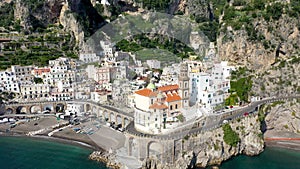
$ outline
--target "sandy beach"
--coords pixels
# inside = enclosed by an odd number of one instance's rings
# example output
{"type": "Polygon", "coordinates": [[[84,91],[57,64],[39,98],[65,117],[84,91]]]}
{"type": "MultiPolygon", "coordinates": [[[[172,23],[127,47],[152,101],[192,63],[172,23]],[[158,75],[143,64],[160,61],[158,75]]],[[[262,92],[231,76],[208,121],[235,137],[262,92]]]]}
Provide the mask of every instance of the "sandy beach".
{"type": "Polygon", "coordinates": [[[276,131],[272,130],[268,130],[264,135],[265,144],[266,146],[275,147],[286,148],[288,149],[300,151],[300,134],[290,132],[276,131]]]}

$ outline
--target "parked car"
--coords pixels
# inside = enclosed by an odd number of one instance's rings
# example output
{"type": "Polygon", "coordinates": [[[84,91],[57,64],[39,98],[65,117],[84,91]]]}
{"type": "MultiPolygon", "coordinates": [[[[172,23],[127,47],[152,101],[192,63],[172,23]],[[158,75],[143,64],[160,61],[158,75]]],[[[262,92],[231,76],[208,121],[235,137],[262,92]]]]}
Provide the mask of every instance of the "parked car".
{"type": "Polygon", "coordinates": [[[249,114],[250,113],[246,112],[245,111],[244,116],[248,116],[249,114]]]}

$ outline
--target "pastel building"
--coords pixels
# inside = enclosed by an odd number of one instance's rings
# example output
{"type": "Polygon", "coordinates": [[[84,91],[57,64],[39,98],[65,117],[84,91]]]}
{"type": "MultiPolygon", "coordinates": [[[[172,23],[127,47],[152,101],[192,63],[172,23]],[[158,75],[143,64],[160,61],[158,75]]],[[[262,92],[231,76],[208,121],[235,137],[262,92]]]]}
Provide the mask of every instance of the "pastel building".
{"type": "Polygon", "coordinates": [[[186,64],[182,64],[180,68],[180,73],[178,79],[180,85],[168,85],[160,87],[156,87],[152,82],[148,84],[147,88],[142,89],[135,92],[134,97],[135,121],[134,119],[135,128],[139,131],[146,133],[155,134],[159,134],[165,129],[167,124],[171,124],[178,121],[177,116],[181,114],[181,109],[189,106],[189,78],[187,75],[188,69],[186,64]]]}
{"type": "Polygon", "coordinates": [[[79,56],[79,60],[83,61],[85,63],[97,62],[100,61],[100,57],[95,54],[97,53],[80,53],[79,56]]]}
{"type": "Polygon", "coordinates": [[[203,72],[195,73],[191,73],[190,75],[191,79],[190,81],[191,85],[190,102],[191,105],[197,104],[202,106],[208,110],[209,111],[213,110],[216,106],[223,104],[226,97],[230,88],[230,78],[229,80],[230,72],[235,68],[227,65],[227,62],[222,62],[220,63],[215,63],[211,70],[205,73],[203,72]]]}
{"type": "Polygon", "coordinates": [[[24,83],[20,85],[21,95],[23,99],[28,100],[47,100],[49,96],[50,88],[51,87],[47,84],[38,84],[28,83],[24,83]]]}
{"type": "Polygon", "coordinates": [[[161,67],[161,62],[157,60],[147,60],[146,62],[149,67],[149,68],[154,69],[160,69],[161,67]]]}

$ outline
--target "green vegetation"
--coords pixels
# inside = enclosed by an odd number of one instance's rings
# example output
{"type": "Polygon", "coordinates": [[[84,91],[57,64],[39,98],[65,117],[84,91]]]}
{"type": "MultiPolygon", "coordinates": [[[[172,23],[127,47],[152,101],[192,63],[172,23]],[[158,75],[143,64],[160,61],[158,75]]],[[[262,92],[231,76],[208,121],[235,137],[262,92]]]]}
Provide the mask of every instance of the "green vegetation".
{"type": "Polygon", "coordinates": [[[248,78],[241,78],[235,81],[232,81],[230,82],[231,86],[230,92],[233,93],[231,92],[236,92],[237,95],[240,99],[242,101],[248,102],[249,93],[252,87],[252,82],[251,77],[246,77],[248,78]]]}
{"type": "Polygon", "coordinates": [[[239,102],[238,95],[234,93],[235,94],[231,94],[228,98],[225,99],[225,104],[226,106],[235,105],[239,102]]]}
{"type": "Polygon", "coordinates": [[[177,116],[177,119],[181,122],[185,121],[184,120],[184,116],[181,114],[177,116]]]}
{"type": "Polygon", "coordinates": [[[217,143],[215,144],[214,145],[214,150],[218,151],[219,150],[221,149],[218,143],[217,143]]]}
{"type": "Polygon", "coordinates": [[[1,27],[3,27],[7,28],[11,26],[13,26],[17,23],[14,23],[14,15],[13,4],[12,2],[10,3],[5,3],[1,6],[0,7],[0,23],[1,27]]]}
{"type": "Polygon", "coordinates": [[[42,78],[34,77],[34,80],[35,84],[43,84],[43,79],[42,78]]]}
{"type": "Polygon", "coordinates": [[[75,54],[74,49],[75,44],[71,39],[71,35],[69,34],[60,33],[58,28],[51,26],[51,32],[50,29],[45,29],[50,32],[46,33],[38,34],[26,36],[20,34],[20,41],[13,41],[5,44],[3,48],[2,47],[3,56],[0,57],[0,70],[6,69],[12,65],[30,65],[43,66],[47,65],[49,60],[57,59],[58,58],[64,56],[64,57],[77,58],[76,52],[75,54]],[[20,47],[23,46],[23,48],[20,47]]]}
{"type": "Polygon", "coordinates": [[[283,12],[283,5],[281,3],[277,2],[275,3],[271,4],[273,5],[268,5],[266,9],[266,13],[263,16],[266,21],[270,21],[271,17],[274,20],[278,20],[281,16],[283,12]]]}
{"type": "Polygon", "coordinates": [[[192,49],[178,40],[174,38],[172,38],[166,37],[162,35],[158,35],[151,39],[146,36],[148,35],[142,34],[138,35],[133,36],[131,40],[123,40],[119,41],[116,45],[117,49],[128,52],[134,52],[139,51],[146,48],[157,48],[167,50],[171,52],[181,58],[185,58],[189,57],[189,54],[194,54],[192,49]]]}
{"type": "Polygon", "coordinates": [[[296,112],[294,111],[291,113],[293,117],[296,117],[296,112]]]}
{"type": "Polygon", "coordinates": [[[149,10],[161,11],[161,12],[165,11],[168,7],[170,2],[170,0],[154,0],[156,1],[152,0],[134,0],[138,3],[142,3],[142,7],[149,10]]]}
{"type": "Polygon", "coordinates": [[[271,105],[271,107],[274,107],[280,104],[284,104],[286,102],[282,101],[275,101],[277,102],[273,102],[271,105]]]}
{"type": "Polygon", "coordinates": [[[141,61],[144,62],[147,60],[151,59],[155,59],[161,61],[161,65],[169,64],[173,61],[177,63],[179,63],[180,59],[179,57],[168,51],[160,49],[155,49],[152,48],[148,49],[144,49],[136,52],[136,58],[141,61]]]}
{"type": "Polygon", "coordinates": [[[217,38],[218,28],[218,23],[215,21],[211,21],[204,23],[199,26],[199,30],[205,34],[209,39],[210,41],[215,42],[217,38]]]}
{"type": "Polygon", "coordinates": [[[230,97],[225,100],[225,104],[228,105],[233,105],[237,103],[239,97],[240,102],[241,101],[243,101],[248,102],[248,98],[252,87],[252,83],[251,76],[247,75],[248,70],[244,67],[240,67],[238,70],[234,71],[231,73],[231,77],[232,79],[230,83],[231,87],[230,92],[231,93],[230,97]]]}
{"type": "Polygon", "coordinates": [[[290,7],[288,11],[287,12],[290,17],[294,17],[298,19],[300,14],[300,1],[298,0],[290,0],[290,7]]]}
{"type": "Polygon", "coordinates": [[[223,138],[225,143],[231,146],[236,147],[237,145],[240,141],[239,135],[234,131],[233,131],[231,127],[228,123],[224,125],[223,125],[222,129],[223,129],[224,134],[223,138]]]}

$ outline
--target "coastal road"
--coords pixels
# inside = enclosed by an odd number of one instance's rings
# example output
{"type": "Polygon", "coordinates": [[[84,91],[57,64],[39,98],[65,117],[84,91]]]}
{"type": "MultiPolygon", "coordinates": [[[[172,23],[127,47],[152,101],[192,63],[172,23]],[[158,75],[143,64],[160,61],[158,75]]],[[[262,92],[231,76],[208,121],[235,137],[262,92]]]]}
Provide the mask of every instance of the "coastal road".
{"type": "Polygon", "coordinates": [[[250,104],[243,107],[239,109],[231,110],[228,111],[224,113],[208,116],[204,126],[200,125],[199,126],[199,122],[201,124],[204,122],[195,120],[194,124],[189,125],[185,128],[172,133],[168,134],[155,135],[142,133],[138,131],[134,128],[134,126],[133,122],[130,123],[126,129],[126,132],[141,137],[148,137],[158,139],[179,139],[189,135],[197,134],[203,131],[207,131],[212,130],[221,126],[222,125],[224,120],[232,120],[238,118],[243,118],[245,112],[250,113],[257,111],[257,107],[264,104],[279,101],[285,101],[291,99],[299,99],[300,95],[295,95],[293,96],[288,96],[276,97],[266,98],[258,101],[252,102],[250,104]]]}

